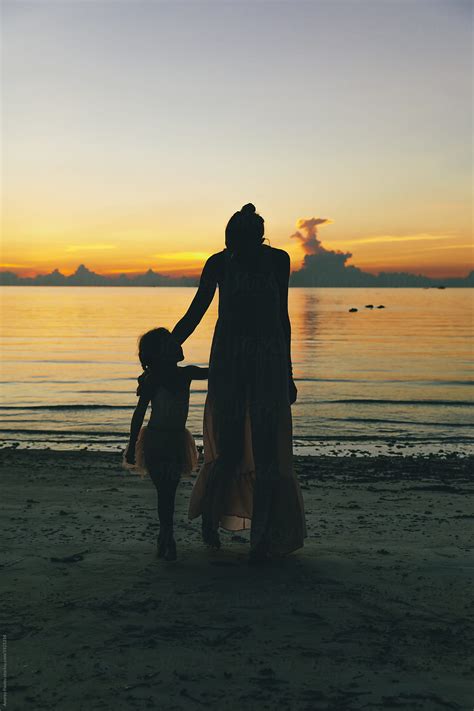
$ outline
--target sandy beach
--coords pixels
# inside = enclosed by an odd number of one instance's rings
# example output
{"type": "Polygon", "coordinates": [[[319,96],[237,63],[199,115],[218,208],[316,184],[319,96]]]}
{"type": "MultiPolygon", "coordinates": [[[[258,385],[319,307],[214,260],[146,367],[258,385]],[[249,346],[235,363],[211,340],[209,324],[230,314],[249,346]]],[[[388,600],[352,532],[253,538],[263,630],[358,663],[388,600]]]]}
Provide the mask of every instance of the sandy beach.
{"type": "Polygon", "coordinates": [[[155,559],[157,520],[153,484],[120,469],[120,455],[85,452],[19,451],[8,449],[1,452],[4,499],[2,528],[7,540],[1,557],[2,625],[7,654],[7,708],[14,709],[174,709],[266,709],[337,710],[382,709],[471,710],[474,696],[472,577],[473,573],[472,461],[465,459],[383,457],[375,458],[298,457],[296,464],[305,499],[308,533],[305,549],[260,569],[246,566],[247,537],[223,533],[224,550],[212,554],[201,545],[199,523],[186,520],[191,481],[182,481],[178,494],[176,525],[179,560],[171,564],[155,559]]]}

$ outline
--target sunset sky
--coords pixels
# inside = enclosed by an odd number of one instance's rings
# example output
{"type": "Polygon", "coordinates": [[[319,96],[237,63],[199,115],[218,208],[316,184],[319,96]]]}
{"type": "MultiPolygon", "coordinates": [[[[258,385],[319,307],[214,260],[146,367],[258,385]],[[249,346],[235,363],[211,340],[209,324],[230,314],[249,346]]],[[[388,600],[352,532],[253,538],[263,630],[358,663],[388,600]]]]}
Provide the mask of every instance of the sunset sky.
{"type": "Polygon", "coordinates": [[[246,202],[252,201],[264,218],[270,244],[289,250],[296,270],[303,255],[300,241],[291,238],[298,220],[314,217],[329,219],[318,231],[324,247],[353,252],[351,263],[370,272],[402,270],[436,276],[464,276],[472,267],[472,166],[471,3],[463,0],[279,0],[185,1],[99,0],[3,0],[2,199],[2,267],[24,275],[58,268],[69,274],[80,262],[101,273],[145,271],[149,267],[168,274],[197,273],[208,255],[222,248],[226,221],[246,202]]]}

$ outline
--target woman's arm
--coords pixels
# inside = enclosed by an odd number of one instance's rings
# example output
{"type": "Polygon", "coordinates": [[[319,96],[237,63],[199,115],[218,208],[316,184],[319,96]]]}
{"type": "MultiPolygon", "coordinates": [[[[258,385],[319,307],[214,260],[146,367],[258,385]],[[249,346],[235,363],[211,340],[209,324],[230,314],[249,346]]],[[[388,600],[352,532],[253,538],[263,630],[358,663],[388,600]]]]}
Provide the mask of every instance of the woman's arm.
{"type": "Polygon", "coordinates": [[[208,380],[209,367],[187,366],[182,370],[186,370],[186,373],[190,381],[195,380],[208,380]]]}
{"type": "Polygon", "coordinates": [[[172,332],[173,335],[181,345],[193,332],[203,317],[212,301],[216,290],[218,270],[220,259],[219,254],[215,254],[208,259],[203,269],[198,289],[192,302],[188,310],[182,319],[177,323],[172,332]]]}
{"type": "Polygon", "coordinates": [[[297,394],[297,390],[293,380],[291,352],[291,325],[288,310],[288,291],[290,272],[290,259],[288,254],[282,250],[276,250],[278,253],[278,269],[277,267],[280,301],[280,318],[287,346],[288,371],[290,387],[290,403],[293,404],[296,400],[297,394]]]}
{"type": "Polygon", "coordinates": [[[150,399],[149,394],[142,394],[140,397],[132,417],[130,431],[130,436],[126,456],[126,461],[130,464],[135,464],[135,449],[136,443],[146,412],[150,399]]]}

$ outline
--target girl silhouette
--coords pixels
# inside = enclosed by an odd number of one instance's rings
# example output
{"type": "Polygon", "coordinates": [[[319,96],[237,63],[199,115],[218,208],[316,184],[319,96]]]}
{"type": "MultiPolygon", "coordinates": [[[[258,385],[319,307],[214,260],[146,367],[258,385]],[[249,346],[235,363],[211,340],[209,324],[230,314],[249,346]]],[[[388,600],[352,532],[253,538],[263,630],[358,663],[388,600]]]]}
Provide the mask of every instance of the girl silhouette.
{"type": "Polygon", "coordinates": [[[195,366],[178,367],[178,363],[184,359],[183,350],[166,328],[155,328],[142,335],[139,341],[139,358],[144,371],[138,378],[137,395],[139,399],[131,420],[129,444],[124,455],[124,466],[142,475],[150,475],[157,492],[157,505],[160,528],[157,544],[158,556],[170,561],[177,557],[174,535],[174,519],[175,497],[181,474],[189,474],[197,464],[197,454],[193,437],[185,426],[188,413],[191,381],[207,379],[208,369],[195,366]],[[147,425],[142,427],[145,415],[151,403],[151,415],[147,425]]]}
{"type": "Polygon", "coordinates": [[[251,519],[251,543],[250,562],[258,562],[273,554],[287,553],[302,547],[306,533],[302,500],[292,461],[292,422],[290,405],[295,401],[297,392],[292,377],[291,352],[291,331],[287,305],[290,261],[287,253],[263,244],[264,221],[252,204],[247,204],[228,221],[225,234],[225,249],[209,258],[204,266],[198,290],[187,312],[174,328],[173,334],[180,343],[184,342],[196,328],[211,303],[217,284],[219,288],[219,311],[211,349],[207,395],[204,416],[204,463],[192,493],[189,514],[191,519],[202,514],[203,539],[210,546],[219,547],[218,525],[231,530],[247,528],[251,519]]]}

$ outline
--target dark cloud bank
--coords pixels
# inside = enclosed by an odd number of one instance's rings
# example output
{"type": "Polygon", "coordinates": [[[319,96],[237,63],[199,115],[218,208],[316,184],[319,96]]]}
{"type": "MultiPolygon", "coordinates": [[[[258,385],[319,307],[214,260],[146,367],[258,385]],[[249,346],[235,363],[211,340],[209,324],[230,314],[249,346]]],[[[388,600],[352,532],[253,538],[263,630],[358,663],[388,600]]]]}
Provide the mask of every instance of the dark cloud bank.
{"type": "Polygon", "coordinates": [[[463,278],[451,278],[435,279],[425,276],[402,272],[382,272],[376,275],[365,272],[355,266],[347,265],[347,261],[353,256],[350,252],[335,251],[324,248],[318,237],[318,226],[331,221],[324,218],[313,218],[304,220],[299,220],[297,225],[299,230],[291,236],[300,241],[305,253],[302,268],[292,273],[290,284],[294,287],[414,287],[420,286],[424,287],[441,285],[459,287],[474,287],[474,270],[463,278]]]}
{"type": "MultiPolygon", "coordinates": [[[[324,218],[312,218],[298,221],[297,225],[299,230],[291,236],[300,241],[305,253],[302,268],[291,273],[290,286],[295,287],[428,287],[433,286],[474,287],[474,270],[463,278],[451,278],[435,279],[425,276],[402,272],[382,272],[377,275],[373,275],[346,263],[353,255],[349,252],[334,251],[325,249],[318,237],[318,226],[331,221],[324,218]]],[[[149,269],[146,273],[133,276],[123,274],[115,276],[106,276],[94,273],[81,264],[72,276],[65,276],[56,269],[52,273],[29,278],[20,277],[12,272],[0,272],[0,285],[95,286],[196,286],[199,281],[197,277],[170,277],[149,269]]]]}
{"type": "Polygon", "coordinates": [[[95,273],[81,264],[72,275],[66,276],[56,269],[49,274],[32,277],[20,277],[12,272],[0,272],[0,285],[63,286],[194,286],[198,284],[198,278],[192,277],[171,277],[155,272],[150,269],[145,273],[134,276],[129,276],[122,274],[115,276],[106,276],[95,273]]]}

